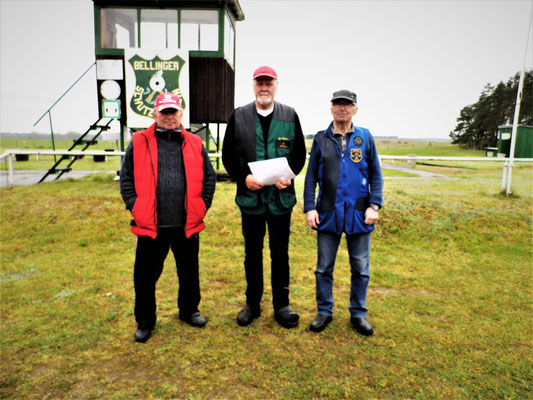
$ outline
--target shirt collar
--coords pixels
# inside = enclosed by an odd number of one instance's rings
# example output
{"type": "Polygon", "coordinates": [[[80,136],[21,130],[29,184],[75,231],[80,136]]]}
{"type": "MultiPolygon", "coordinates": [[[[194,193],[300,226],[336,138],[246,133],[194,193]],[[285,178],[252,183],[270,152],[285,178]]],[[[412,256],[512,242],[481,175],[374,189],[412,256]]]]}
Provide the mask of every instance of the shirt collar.
{"type": "Polygon", "coordinates": [[[266,117],[270,115],[274,110],[274,106],[272,106],[272,107],[266,110],[260,109],[256,107],[256,110],[258,114],[264,117],[266,117]]]}
{"type": "MultiPolygon", "coordinates": [[[[354,127],[353,122],[350,128],[346,133],[346,134],[342,136],[344,136],[348,135],[354,132],[354,127]]],[[[332,123],[332,132],[334,136],[337,135],[343,135],[340,133],[335,131],[332,123]]]]}

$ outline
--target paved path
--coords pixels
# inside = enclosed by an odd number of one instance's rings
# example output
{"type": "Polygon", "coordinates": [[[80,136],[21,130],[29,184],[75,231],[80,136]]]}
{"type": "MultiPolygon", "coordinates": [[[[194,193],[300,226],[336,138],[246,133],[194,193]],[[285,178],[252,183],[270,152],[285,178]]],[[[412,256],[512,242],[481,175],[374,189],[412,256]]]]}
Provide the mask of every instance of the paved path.
{"type": "MultiPolygon", "coordinates": [[[[43,170],[13,170],[13,182],[15,186],[22,185],[30,185],[37,184],[47,171],[43,170]]],[[[105,172],[109,173],[116,174],[116,171],[90,171],[75,170],[64,174],[59,179],[72,178],[80,178],[95,173],[105,172]]],[[[4,187],[8,186],[8,170],[0,170],[0,187],[4,187]]],[[[56,177],[56,175],[49,175],[45,181],[46,182],[53,181],[56,177]]]]}
{"type": "MultiPolygon", "coordinates": [[[[436,173],[414,169],[399,165],[388,163],[383,163],[381,168],[398,170],[418,175],[417,177],[387,177],[384,179],[456,179],[443,174],[436,173]]],[[[14,170],[13,180],[15,186],[22,185],[30,185],[37,184],[47,171],[43,170],[14,170]]],[[[108,171],[74,170],[70,172],[63,174],[60,179],[71,178],[80,178],[95,173],[105,172],[109,173],[116,174],[116,171],[108,171]]],[[[6,187],[8,179],[6,170],[0,170],[0,187],[6,187]]],[[[56,176],[54,174],[47,177],[46,182],[49,182],[54,180],[56,176]]]]}
{"type": "Polygon", "coordinates": [[[444,174],[442,174],[410,168],[403,165],[399,165],[388,163],[382,162],[382,169],[389,169],[403,171],[409,173],[418,175],[418,177],[387,177],[384,179],[456,179],[458,178],[448,176],[444,174]]]}

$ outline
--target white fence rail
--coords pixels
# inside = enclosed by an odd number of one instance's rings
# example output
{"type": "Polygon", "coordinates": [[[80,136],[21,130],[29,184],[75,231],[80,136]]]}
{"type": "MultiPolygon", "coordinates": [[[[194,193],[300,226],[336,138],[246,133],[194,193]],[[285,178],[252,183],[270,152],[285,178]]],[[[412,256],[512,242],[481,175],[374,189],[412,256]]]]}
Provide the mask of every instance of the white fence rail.
{"type": "Polygon", "coordinates": [[[492,162],[503,162],[502,177],[500,191],[503,192],[507,190],[509,195],[510,191],[510,187],[507,187],[507,179],[510,179],[509,173],[512,169],[515,162],[533,162],[533,158],[517,158],[509,159],[511,158],[493,157],[449,157],[427,156],[417,156],[413,155],[405,156],[392,156],[380,155],[380,160],[383,161],[384,159],[393,160],[407,160],[407,164],[416,164],[416,160],[424,161],[428,160],[443,161],[461,161],[492,162]]]}
{"type": "MultiPolygon", "coordinates": [[[[70,151],[66,150],[22,150],[15,149],[5,151],[0,157],[0,161],[7,158],[8,164],[8,185],[13,186],[13,160],[16,155],[51,155],[82,156],[86,155],[91,156],[123,156],[126,152],[118,151],[95,150],[89,151],[84,151],[74,150],[70,151]]],[[[396,156],[380,155],[380,160],[405,160],[409,163],[415,164],[418,161],[425,161],[429,160],[442,161],[466,161],[503,162],[502,189],[505,189],[505,178],[507,174],[507,168],[512,167],[510,158],[492,157],[451,157],[429,156],[418,156],[414,155],[402,156],[396,156]]],[[[533,162],[533,158],[514,158],[511,162],[533,162]]],[[[209,153],[210,158],[217,158],[221,157],[221,153],[209,153]]]]}
{"type": "Polygon", "coordinates": [[[90,151],[72,150],[71,151],[65,150],[20,150],[17,149],[13,150],[8,150],[3,153],[0,157],[0,161],[6,159],[8,163],[8,186],[13,186],[13,160],[16,155],[47,155],[86,156],[84,155],[93,156],[123,156],[126,152],[117,151],[95,150],[90,151]]]}

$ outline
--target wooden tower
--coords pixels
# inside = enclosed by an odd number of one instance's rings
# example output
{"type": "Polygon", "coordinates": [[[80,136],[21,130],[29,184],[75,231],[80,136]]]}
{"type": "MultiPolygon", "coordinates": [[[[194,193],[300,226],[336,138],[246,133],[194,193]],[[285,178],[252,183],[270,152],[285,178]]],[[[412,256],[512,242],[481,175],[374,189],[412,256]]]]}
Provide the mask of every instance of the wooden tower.
{"type": "Polygon", "coordinates": [[[196,124],[198,129],[206,129],[209,123],[226,123],[234,106],[236,22],[244,20],[244,15],[238,0],[94,0],[95,48],[97,75],[98,101],[100,105],[100,116],[110,116],[119,119],[122,127],[121,146],[123,150],[124,134],[128,129],[135,130],[147,127],[152,123],[151,117],[156,95],[162,92],[171,91],[181,96],[185,108],[184,123],[186,127],[196,124]]]}

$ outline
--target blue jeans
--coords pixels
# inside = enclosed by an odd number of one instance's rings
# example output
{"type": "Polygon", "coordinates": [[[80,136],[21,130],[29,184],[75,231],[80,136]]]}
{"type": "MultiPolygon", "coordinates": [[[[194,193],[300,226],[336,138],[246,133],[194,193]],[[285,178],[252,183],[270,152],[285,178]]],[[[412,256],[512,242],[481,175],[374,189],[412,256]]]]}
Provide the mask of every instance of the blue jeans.
{"type": "MultiPolygon", "coordinates": [[[[367,291],[369,280],[370,233],[346,235],[351,271],[351,279],[350,302],[349,310],[352,317],[365,317],[368,310],[365,305],[367,291]]],[[[318,256],[317,267],[315,272],[316,282],[316,293],[317,309],[319,314],[332,315],[334,302],[332,293],[333,285],[333,273],[337,252],[341,237],[341,235],[317,231],[317,244],[318,256]]]]}

